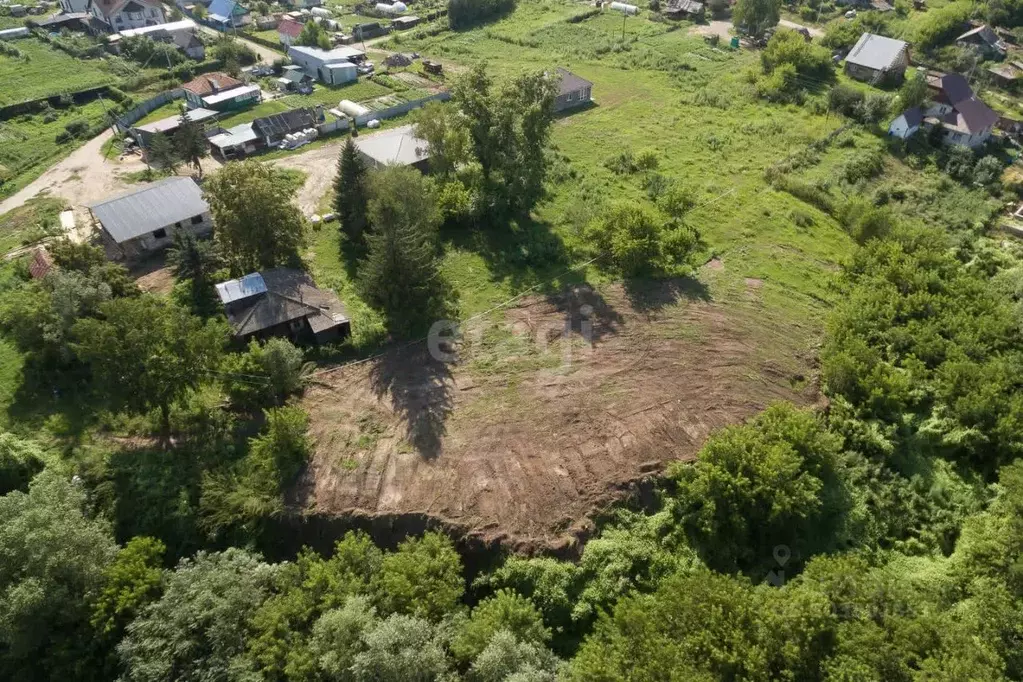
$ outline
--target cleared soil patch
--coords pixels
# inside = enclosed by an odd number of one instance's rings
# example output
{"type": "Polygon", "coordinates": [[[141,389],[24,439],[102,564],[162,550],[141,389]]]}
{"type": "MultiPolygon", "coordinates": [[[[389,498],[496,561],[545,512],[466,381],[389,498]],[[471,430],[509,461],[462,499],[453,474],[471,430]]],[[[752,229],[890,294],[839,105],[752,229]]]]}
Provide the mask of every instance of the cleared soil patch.
{"type": "Polygon", "coordinates": [[[812,403],[818,396],[811,380],[812,327],[769,318],[755,301],[730,301],[727,305],[703,300],[699,285],[681,281],[633,286],[613,285],[600,292],[582,286],[560,296],[530,299],[466,330],[455,363],[433,360],[423,343],[322,377],[304,399],[317,449],[301,490],[305,510],[316,515],[373,514],[427,514],[488,540],[500,539],[518,550],[556,549],[587,533],[588,517],[624,493],[632,482],[658,472],[669,460],[693,458],[710,431],[746,419],[776,400],[812,403]]]}

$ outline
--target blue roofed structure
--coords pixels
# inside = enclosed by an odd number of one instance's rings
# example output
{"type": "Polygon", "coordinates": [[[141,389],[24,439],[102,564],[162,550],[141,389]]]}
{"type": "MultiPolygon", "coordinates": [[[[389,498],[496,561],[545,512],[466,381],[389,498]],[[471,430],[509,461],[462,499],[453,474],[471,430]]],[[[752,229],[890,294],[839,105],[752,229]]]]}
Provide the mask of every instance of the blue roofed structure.
{"type": "Polygon", "coordinates": [[[251,23],[251,16],[249,10],[233,0],[213,0],[208,9],[207,20],[212,23],[225,28],[237,28],[251,23]]]}

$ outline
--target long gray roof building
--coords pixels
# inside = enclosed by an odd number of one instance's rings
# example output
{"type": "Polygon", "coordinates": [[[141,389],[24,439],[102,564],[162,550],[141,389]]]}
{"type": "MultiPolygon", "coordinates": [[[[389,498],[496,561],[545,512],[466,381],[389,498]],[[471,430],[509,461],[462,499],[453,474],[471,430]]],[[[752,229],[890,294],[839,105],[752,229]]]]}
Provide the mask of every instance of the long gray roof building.
{"type": "Polygon", "coordinates": [[[898,63],[904,51],[908,48],[908,44],[904,41],[868,33],[863,33],[846,58],[847,63],[878,71],[884,71],[890,69],[898,63]]]}
{"type": "Polygon", "coordinates": [[[153,232],[157,230],[208,212],[209,207],[196,183],[190,177],[171,177],[88,206],[96,219],[118,244],[153,232]]]}

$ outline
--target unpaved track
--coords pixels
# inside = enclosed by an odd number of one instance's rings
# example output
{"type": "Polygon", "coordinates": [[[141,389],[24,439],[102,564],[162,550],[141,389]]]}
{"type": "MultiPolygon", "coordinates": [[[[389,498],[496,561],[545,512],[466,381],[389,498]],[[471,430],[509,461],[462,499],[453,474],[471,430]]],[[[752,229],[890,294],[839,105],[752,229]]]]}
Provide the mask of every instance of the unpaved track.
{"type": "Polygon", "coordinates": [[[782,18],[779,22],[780,26],[795,30],[806,29],[812,38],[820,38],[824,36],[825,32],[818,28],[803,25],[782,18]]]}
{"type": "Polygon", "coordinates": [[[116,178],[115,170],[121,172],[134,169],[126,165],[103,159],[101,152],[102,145],[112,136],[111,130],[107,130],[78,149],[66,158],[58,162],[20,191],[0,203],[0,216],[22,205],[31,198],[44,191],[53,196],[65,198],[74,206],[90,203],[124,189],[125,184],[116,178]]]}
{"type": "Polygon", "coordinates": [[[318,377],[302,403],[310,415],[315,448],[311,469],[295,492],[294,502],[309,513],[328,517],[349,514],[431,516],[486,541],[499,539],[519,550],[563,549],[586,534],[591,515],[622,496],[634,481],[661,471],[670,460],[694,458],[707,435],[724,425],[741,422],[778,399],[811,404],[818,396],[808,377],[813,333],[808,327],[763,318],[753,289],[744,300],[724,304],[686,299],[675,282],[657,284],[638,299],[616,284],[599,293],[584,287],[552,299],[534,298],[496,317],[497,343],[488,332],[463,345],[458,364],[437,363],[419,346],[392,352],[375,361],[318,377]],[[585,306],[591,306],[595,341],[591,349],[579,338],[585,306]],[[570,364],[562,363],[566,346],[559,340],[569,312],[574,333],[570,364]],[[536,350],[546,341],[547,353],[536,350]]]}
{"type": "Polygon", "coordinates": [[[304,184],[297,193],[296,202],[302,211],[307,217],[317,213],[320,200],[331,186],[336,172],[336,163],[342,146],[347,138],[342,137],[335,141],[308,151],[276,160],[275,164],[283,168],[298,170],[306,173],[307,177],[304,184]]]}

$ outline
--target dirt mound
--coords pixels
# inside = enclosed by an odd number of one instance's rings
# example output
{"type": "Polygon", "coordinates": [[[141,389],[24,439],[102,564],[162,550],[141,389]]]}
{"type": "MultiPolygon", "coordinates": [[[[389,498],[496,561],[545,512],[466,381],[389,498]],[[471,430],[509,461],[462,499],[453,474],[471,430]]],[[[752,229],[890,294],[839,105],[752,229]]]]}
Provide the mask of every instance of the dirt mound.
{"type": "Polygon", "coordinates": [[[728,307],[702,299],[702,291],[678,280],[631,290],[615,286],[599,293],[582,287],[557,297],[532,299],[465,330],[454,362],[437,361],[422,344],[388,354],[378,360],[322,376],[304,399],[317,449],[301,493],[303,507],[316,515],[425,513],[487,539],[500,539],[522,550],[560,547],[586,532],[588,516],[620,497],[632,482],[661,471],[669,460],[693,458],[710,431],[747,418],[775,400],[815,401],[815,388],[807,382],[812,334],[805,328],[760,315],[755,301],[729,303],[728,307]]]}

